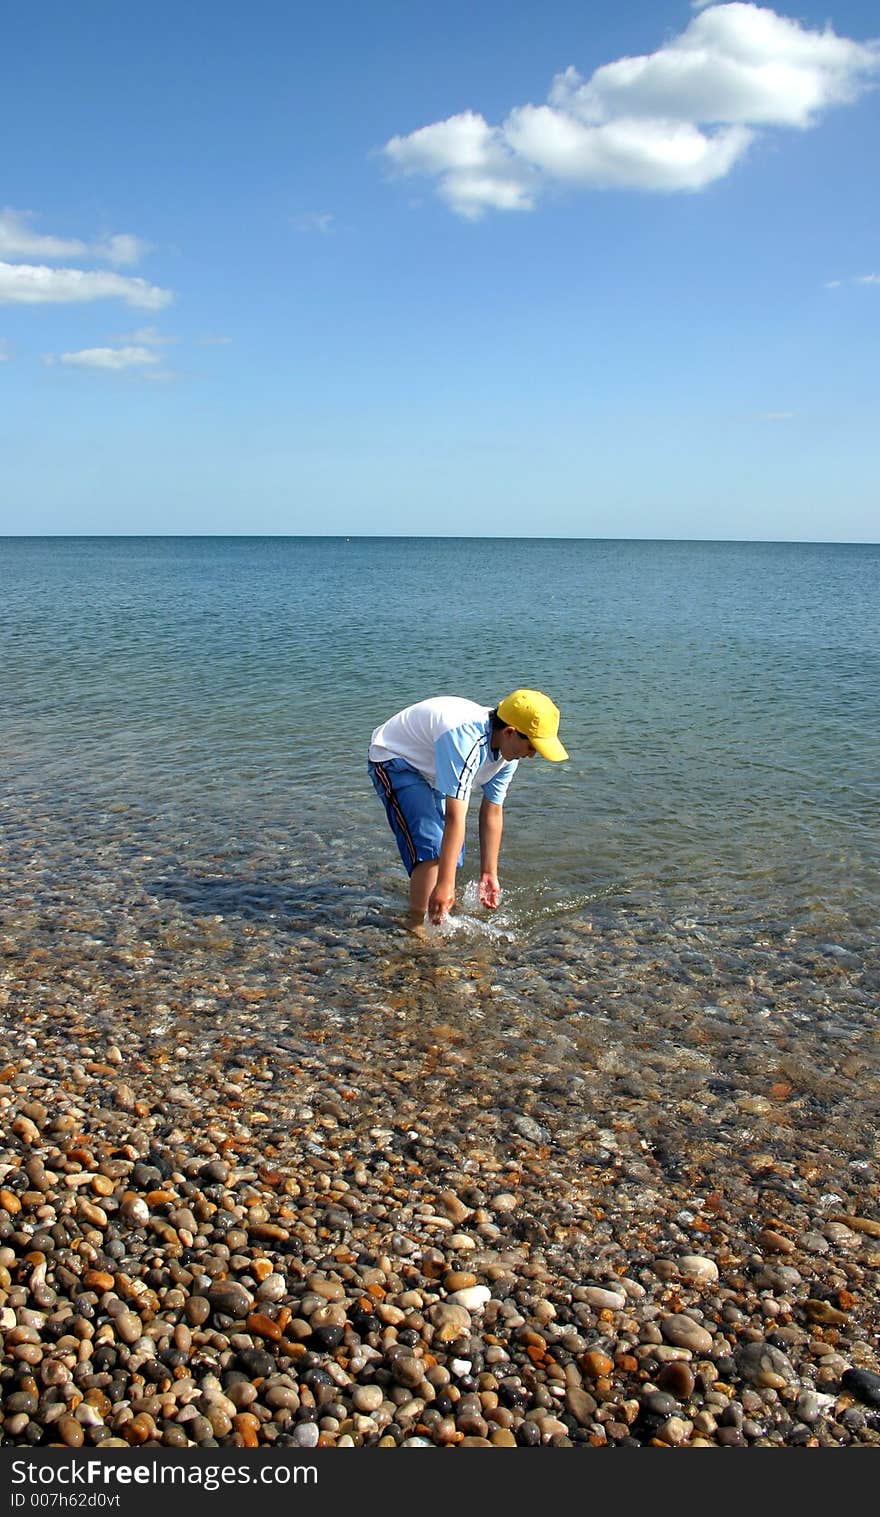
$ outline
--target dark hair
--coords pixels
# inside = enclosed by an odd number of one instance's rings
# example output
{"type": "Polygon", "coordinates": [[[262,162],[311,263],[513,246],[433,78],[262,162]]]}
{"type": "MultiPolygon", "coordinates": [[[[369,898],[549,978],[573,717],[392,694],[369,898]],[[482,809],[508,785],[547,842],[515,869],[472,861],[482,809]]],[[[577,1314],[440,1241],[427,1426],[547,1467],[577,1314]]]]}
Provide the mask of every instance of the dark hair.
{"type": "Polygon", "coordinates": [[[493,735],[502,730],[509,724],[499,717],[497,708],[490,712],[491,731],[493,735]]]}

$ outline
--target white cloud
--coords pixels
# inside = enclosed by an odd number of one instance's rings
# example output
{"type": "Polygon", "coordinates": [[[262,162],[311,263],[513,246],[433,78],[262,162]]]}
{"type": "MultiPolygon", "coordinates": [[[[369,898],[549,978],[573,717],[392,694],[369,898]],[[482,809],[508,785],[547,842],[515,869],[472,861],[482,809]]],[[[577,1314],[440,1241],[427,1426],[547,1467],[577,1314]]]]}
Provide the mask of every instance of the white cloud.
{"type": "Polygon", "coordinates": [[[552,179],[571,181],[595,188],[620,187],[653,190],[696,190],[727,174],[748,146],[753,134],[742,126],[733,126],[709,135],[688,121],[660,121],[636,117],[622,117],[591,127],[571,115],[546,107],[523,107],[512,113],[504,127],[509,141],[517,152],[552,179]]]}
{"type": "Polygon", "coordinates": [[[63,353],[56,358],[46,359],[50,363],[57,362],[65,366],[98,369],[108,371],[120,371],[133,368],[141,368],[159,363],[160,357],[149,348],[134,346],[128,346],[120,348],[98,347],[72,352],[63,353]]]}
{"type": "Polygon", "coordinates": [[[880,274],[872,273],[863,275],[851,276],[845,280],[837,279],[826,281],[825,288],[836,289],[845,284],[868,285],[880,285],[880,274]]]}
{"type": "Polygon", "coordinates": [[[174,344],[180,340],[176,337],[163,334],[153,325],[140,328],[130,334],[115,334],[111,340],[126,345],[134,345],[159,348],[174,344]]]}
{"type": "Polygon", "coordinates": [[[292,218],[292,223],[298,231],[328,233],[335,218],[332,213],[324,212],[307,212],[292,218]]]}
{"type": "Polygon", "coordinates": [[[112,235],[94,244],[89,251],[95,256],[116,266],[126,266],[139,262],[150,249],[150,244],[132,234],[126,233],[112,235]]]}
{"type": "Polygon", "coordinates": [[[0,262],[0,304],[82,303],[107,298],[117,298],[134,307],[157,310],[167,305],[173,298],[172,292],[151,284],[140,278],[127,277],[111,272],[69,268],[53,269],[46,266],[0,262]]]}
{"type": "Polygon", "coordinates": [[[458,213],[471,218],[478,216],[489,206],[500,209],[531,209],[534,202],[535,170],[506,143],[501,130],[490,127],[478,113],[467,112],[420,129],[405,137],[396,136],[387,143],[383,151],[396,167],[406,174],[417,173],[440,177],[440,193],[458,213]]]}
{"type": "Polygon", "coordinates": [[[44,258],[75,257],[86,252],[86,244],[77,239],[63,239],[38,233],[30,227],[31,213],[21,213],[8,208],[0,211],[0,254],[9,257],[40,257],[44,258]]]}
{"type": "Polygon", "coordinates": [[[873,82],[880,69],[880,43],[839,38],[829,26],[817,32],[758,4],[736,2],[702,7],[683,32],[652,54],[623,58],[599,68],[586,81],[571,67],[555,77],[546,104],[515,107],[501,126],[492,126],[471,110],[389,140],[382,153],[399,172],[436,178],[441,197],[458,213],[474,219],[489,208],[529,210],[543,187],[556,184],[666,191],[698,190],[727,175],[744,156],[759,129],[771,126],[805,129],[814,125],[825,110],[855,101],[873,82]]]}
{"type": "Polygon", "coordinates": [[[824,31],[809,31],[794,21],[751,3],[729,3],[704,9],[680,35],[654,54],[620,60],[600,68],[584,83],[572,68],[555,79],[550,102],[588,122],[633,115],[659,120],[758,125],[777,124],[799,127],[811,125],[816,114],[832,106],[852,102],[865,87],[880,62],[877,46],[838,37],[827,25],[824,31]]]}
{"type": "Polygon", "coordinates": [[[149,249],[149,244],[130,233],[114,234],[89,243],[79,239],[61,238],[36,231],[32,225],[34,214],[7,208],[0,212],[0,255],[12,258],[34,258],[49,259],[91,256],[118,266],[136,263],[149,249]]]}

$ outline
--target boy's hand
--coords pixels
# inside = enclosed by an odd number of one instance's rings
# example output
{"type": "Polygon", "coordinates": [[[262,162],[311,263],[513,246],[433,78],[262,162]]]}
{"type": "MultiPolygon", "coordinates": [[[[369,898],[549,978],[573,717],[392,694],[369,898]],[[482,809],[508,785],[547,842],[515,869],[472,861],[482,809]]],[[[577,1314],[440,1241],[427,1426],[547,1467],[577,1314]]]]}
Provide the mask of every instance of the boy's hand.
{"type": "Polygon", "coordinates": [[[479,889],[479,898],[482,905],[491,910],[496,909],[500,902],[501,896],[500,884],[497,876],[489,873],[483,873],[480,878],[479,889]]]}
{"type": "Polygon", "coordinates": [[[440,923],[445,915],[452,910],[455,903],[455,892],[453,887],[442,885],[438,882],[429,898],[427,910],[429,920],[436,925],[440,923]]]}

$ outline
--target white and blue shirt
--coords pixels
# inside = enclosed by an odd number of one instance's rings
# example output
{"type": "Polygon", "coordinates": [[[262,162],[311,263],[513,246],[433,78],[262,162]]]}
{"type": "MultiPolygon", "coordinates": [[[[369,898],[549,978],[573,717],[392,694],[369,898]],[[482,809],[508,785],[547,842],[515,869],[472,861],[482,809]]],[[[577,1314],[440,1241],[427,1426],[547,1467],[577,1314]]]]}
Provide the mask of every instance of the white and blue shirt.
{"type": "Polygon", "coordinates": [[[393,758],[402,758],[420,773],[438,794],[467,801],[474,783],[479,785],[488,801],[502,804],[518,761],[506,761],[490,745],[490,709],[463,698],[443,695],[416,703],[399,712],[373,731],[368,757],[374,762],[383,762],[393,758]]]}

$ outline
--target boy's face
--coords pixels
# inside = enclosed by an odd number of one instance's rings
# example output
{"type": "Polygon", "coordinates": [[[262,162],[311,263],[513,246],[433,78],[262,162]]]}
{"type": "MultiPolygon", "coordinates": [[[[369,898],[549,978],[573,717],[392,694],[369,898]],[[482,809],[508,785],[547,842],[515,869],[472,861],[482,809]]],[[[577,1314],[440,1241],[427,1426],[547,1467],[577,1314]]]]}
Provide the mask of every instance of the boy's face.
{"type": "Polygon", "coordinates": [[[518,760],[534,756],[536,751],[529,739],[524,735],[511,726],[506,726],[500,731],[498,739],[498,747],[505,761],[518,760]]]}

